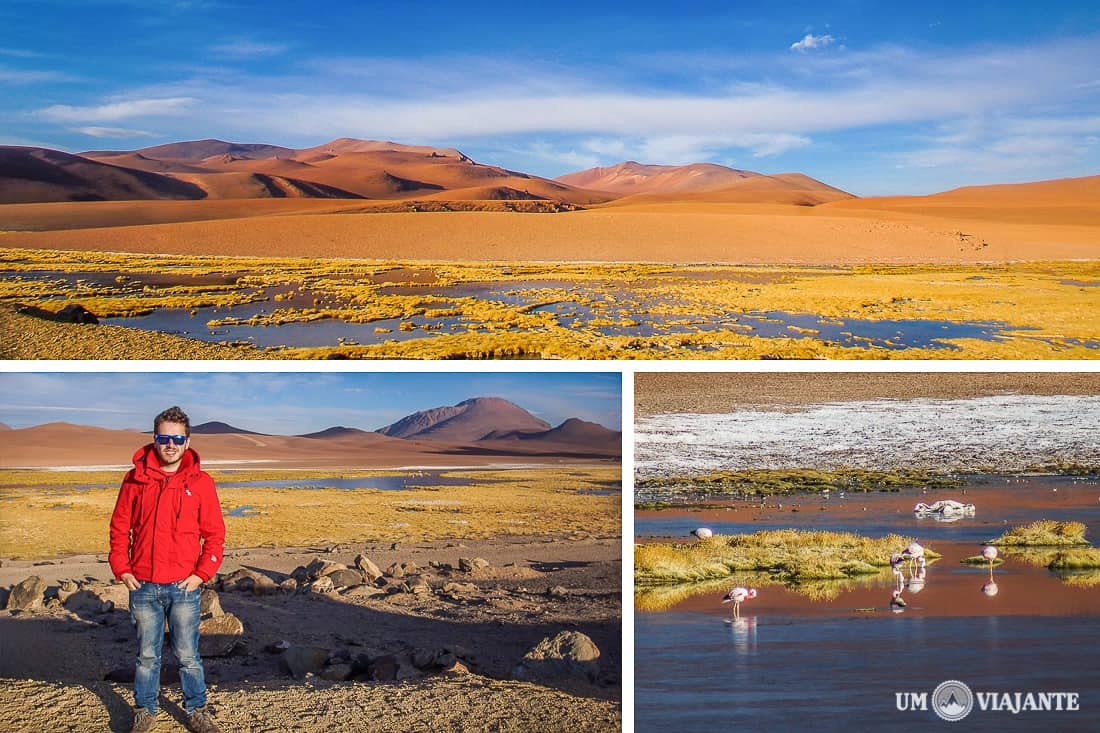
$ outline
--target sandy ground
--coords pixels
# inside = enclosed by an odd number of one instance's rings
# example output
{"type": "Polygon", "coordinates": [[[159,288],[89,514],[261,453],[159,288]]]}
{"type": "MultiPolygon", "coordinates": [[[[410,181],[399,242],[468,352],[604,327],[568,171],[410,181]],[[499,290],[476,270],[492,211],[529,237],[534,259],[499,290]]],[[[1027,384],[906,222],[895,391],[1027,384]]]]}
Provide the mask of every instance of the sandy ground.
{"type": "Polygon", "coordinates": [[[264,202],[261,207],[252,202],[180,202],[9,205],[0,209],[0,243],[8,247],[190,254],[247,255],[447,261],[608,261],[765,264],[952,263],[1095,259],[1100,253],[1095,203],[1076,207],[1067,215],[1065,207],[1013,207],[1014,217],[1002,216],[997,200],[960,207],[927,209],[843,208],[831,204],[815,207],[763,204],[685,203],[622,205],[563,214],[530,214],[493,212],[411,213],[335,213],[340,205],[264,202]],[[14,231],[21,228],[57,231],[14,231]],[[70,229],[75,223],[92,228],[70,229]]]}
{"type": "MultiPolygon", "coordinates": [[[[396,562],[457,564],[459,557],[483,557],[492,567],[453,577],[457,571],[434,570],[423,575],[434,588],[451,579],[475,585],[456,600],[443,593],[363,597],[336,594],[256,596],[228,591],[221,593],[222,606],[245,623],[244,651],[206,661],[211,704],[225,731],[613,731],[621,729],[621,541],[616,536],[569,542],[556,537],[500,538],[483,542],[434,541],[412,545],[341,545],[323,548],[233,550],[227,553],[223,574],[244,566],[281,581],[291,569],[317,557],[348,563],[361,551],[383,569],[396,562]],[[473,659],[471,673],[400,682],[331,682],[314,677],[296,681],[280,670],[277,656],[263,652],[264,647],[280,640],[373,655],[411,648],[434,649],[456,644],[466,648],[473,659]],[[600,673],[594,682],[578,678],[531,681],[512,680],[512,669],[529,648],[564,629],[588,634],[601,650],[600,673]]],[[[0,729],[10,732],[128,730],[132,692],[130,685],[103,681],[107,671],[132,665],[136,645],[127,612],[119,608],[98,622],[58,608],[27,614],[0,613],[0,729]]],[[[88,587],[126,602],[119,585],[107,585],[111,574],[103,556],[80,556],[44,563],[5,560],[0,568],[0,586],[6,587],[35,573],[52,585],[62,579],[93,579],[88,587]]],[[[179,686],[164,687],[159,731],[183,730],[179,686]]]]}
{"type": "Polygon", "coordinates": [[[953,399],[1003,394],[1060,395],[1092,395],[1100,393],[1100,373],[954,373],[923,372],[911,373],[691,373],[637,372],[635,376],[635,416],[640,417],[665,413],[723,413],[741,407],[781,409],[815,403],[884,399],[910,399],[919,397],[953,399]]]}

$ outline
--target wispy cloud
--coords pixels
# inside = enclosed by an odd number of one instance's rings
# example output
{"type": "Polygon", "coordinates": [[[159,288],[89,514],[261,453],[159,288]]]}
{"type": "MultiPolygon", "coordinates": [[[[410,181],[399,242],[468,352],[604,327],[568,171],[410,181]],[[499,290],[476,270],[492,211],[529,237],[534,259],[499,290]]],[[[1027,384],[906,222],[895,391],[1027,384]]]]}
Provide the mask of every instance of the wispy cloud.
{"type": "Polygon", "coordinates": [[[809,50],[813,50],[826,47],[834,43],[836,39],[832,36],[828,34],[817,36],[807,33],[801,40],[791,44],[790,50],[804,53],[809,50]]]}
{"type": "Polygon", "coordinates": [[[195,104],[198,100],[188,97],[144,99],[134,99],[89,106],[54,105],[34,112],[35,115],[44,119],[61,122],[107,122],[133,118],[176,115],[195,104]]]}
{"type": "Polygon", "coordinates": [[[154,138],[158,136],[157,133],[141,130],[137,130],[122,128],[89,126],[72,128],[73,131],[96,138],[131,138],[135,137],[148,138],[154,138]]]}
{"type": "Polygon", "coordinates": [[[6,56],[16,58],[30,59],[41,58],[47,58],[46,54],[40,52],[23,49],[9,48],[5,47],[0,49],[0,56],[6,56]]]}
{"type": "Polygon", "coordinates": [[[235,39],[212,46],[210,50],[218,55],[239,58],[251,58],[276,56],[284,53],[290,48],[287,44],[259,42],[247,39],[235,39]]]}
{"type": "Polygon", "coordinates": [[[62,72],[43,70],[37,70],[15,69],[0,67],[0,83],[7,84],[19,84],[23,85],[53,82],[62,82],[76,80],[73,76],[62,72]]]}

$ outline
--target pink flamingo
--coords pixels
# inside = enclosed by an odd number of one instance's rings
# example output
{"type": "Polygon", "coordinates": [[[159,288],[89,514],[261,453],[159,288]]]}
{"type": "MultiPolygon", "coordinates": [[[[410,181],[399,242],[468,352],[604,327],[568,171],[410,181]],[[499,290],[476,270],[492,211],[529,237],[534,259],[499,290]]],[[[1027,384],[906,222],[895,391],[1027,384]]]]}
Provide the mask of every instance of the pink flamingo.
{"type": "Polygon", "coordinates": [[[902,554],[904,557],[908,558],[910,562],[909,566],[910,574],[912,574],[914,562],[918,562],[918,564],[924,560],[924,548],[916,542],[912,542],[902,554]]]}
{"type": "Polygon", "coordinates": [[[993,564],[998,555],[997,547],[990,545],[983,547],[982,556],[989,562],[990,576],[992,580],[992,576],[993,564]]]}
{"type": "Polygon", "coordinates": [[[751,599],[756,598],[758,594],[756,589],[738,586],[731,589],[722,600],[722,603],[734,602],[734,618],[739,618],[739,607],[742,602],[751,599]]]}

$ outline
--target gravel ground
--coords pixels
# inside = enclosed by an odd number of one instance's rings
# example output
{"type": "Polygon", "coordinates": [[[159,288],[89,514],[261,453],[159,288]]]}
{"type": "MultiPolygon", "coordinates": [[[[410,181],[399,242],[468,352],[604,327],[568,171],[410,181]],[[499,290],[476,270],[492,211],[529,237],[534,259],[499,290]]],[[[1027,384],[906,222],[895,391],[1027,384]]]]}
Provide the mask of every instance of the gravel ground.
{"type": "Polygon", "coordinates": [[[258,359],[273,358],[266,353],[249,347],[234,347],[208,343],[167,334],[109,325],[89,325],[61,323],[16,313],[10,306],[2,305],[0,309],[0,358],[27,360],[43,359],[56,360],[185,359],[219,360],[228,359],[258,359]]]}

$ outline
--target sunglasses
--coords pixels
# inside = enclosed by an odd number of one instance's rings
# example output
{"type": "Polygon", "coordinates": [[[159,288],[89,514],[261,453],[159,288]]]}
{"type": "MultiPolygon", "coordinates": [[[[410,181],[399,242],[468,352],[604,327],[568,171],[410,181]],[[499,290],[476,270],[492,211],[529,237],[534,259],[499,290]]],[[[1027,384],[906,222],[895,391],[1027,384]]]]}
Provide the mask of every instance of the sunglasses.
{"type": "Polygon", "coordinates": [[[156,434],[154,436],[154,440],[157,445],[166,445],[170,442],[177,446],[183,446],[187,441],[189,436],[181,435],[156,434]]]}

